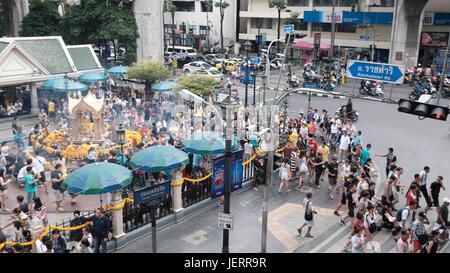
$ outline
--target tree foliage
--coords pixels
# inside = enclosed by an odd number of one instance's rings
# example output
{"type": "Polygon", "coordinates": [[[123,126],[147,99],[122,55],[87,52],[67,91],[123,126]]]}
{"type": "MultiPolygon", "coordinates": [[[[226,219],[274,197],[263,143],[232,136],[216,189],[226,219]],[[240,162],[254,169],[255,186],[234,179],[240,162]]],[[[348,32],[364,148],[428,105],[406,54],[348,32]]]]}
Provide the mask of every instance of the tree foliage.
{"type": "Polygon", "coordinates": [[[290,12],[290,17],[286,18],[286,23],[289,24],[298,24],[299,20],[299,18],[300,14],[297,12],[292,12],[291,14],[290,12]]]}
{"type": "Polygon", "coordinates": [[[110,0],[106,1],[90,0],[82,0],[80,5],[67,6],[66,13],[61,23],[61,34],[66,42],[70,44],[75,44],[86,43],[99,45],[101,40],[118,40],[118,46],[126,49],[125,63],[132,63],[136,58],[136,50],[137,46],[136,41],[138,37],[138,30],[134,14],[132,8],[132,2],[127,0],[110,0]]]}
{"type": "Polygon", "coordinates": [[[269,0],[269,7],[271,8],[275,8],[279,10],[283,10],[287,8],[287,1],[285,0],[269,0]]]}
{"type": "Polygon", "coordinates": [[[130,66],[127,72],[130,79],[137,79],[142,80],[148,82],[154,82],[158,80],[164,80],[170,77],[170,72],[163,62],[149,61],[145,60],[134,64],[130,66]]]}
{"type": "Polygon", "coordinates": [[[175,91],[181,91],[182,89],[186,89],[197,95],[202,96],[206,95],[211,92],[214,88],[216,81],[214,77],[202,75],[197,75],[193,74],[195,75],[186,76],[181,79],[178,83],[175,89],[175,91]]]}
{"type": "Polygon", "coordinates": [[[223,25],[224,15],[223,15],[226,8],[229,7],[229,3],[224,0],[219,0],[214,3],[215,7],[218,7],[220,10],[220,31],[221,43],[221,47],[222,51],[224,50],[223,39],[223,25]]]}
{"type": "Polygon", "coordinates": [[[171,0],[164,0],[164,12],[168,12],[172,14],[172,13],[176,12],[177,8],[173,3],[173,1],[171,0]]]}
{"type": "Polygon", "coordinates": [[[29,3],[29,12],[23,19],[21,23],[21,29],[19,35],[28,37],[31,36],[52,36],[59,35],[59,26],[61,21],[61,17],[58,12],[58,7],[59,1],[51,0],[31,0],[29,3]]]}

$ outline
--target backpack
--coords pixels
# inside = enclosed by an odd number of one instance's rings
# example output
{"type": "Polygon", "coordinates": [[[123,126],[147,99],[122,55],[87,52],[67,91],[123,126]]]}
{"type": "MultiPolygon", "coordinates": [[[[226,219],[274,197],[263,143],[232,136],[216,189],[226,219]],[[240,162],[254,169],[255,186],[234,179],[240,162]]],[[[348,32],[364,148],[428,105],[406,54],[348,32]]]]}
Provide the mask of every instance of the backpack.
{"type": "Polygon", "coordinates": [[[397,212],[396,219],[399,223],[400,222],[402,221],[402,214],[404,210],[408,210],[408,216],[406,217],[409,217],[410,210],[408,208],[404,208],[402,209],[401,209],[397,212]]]}

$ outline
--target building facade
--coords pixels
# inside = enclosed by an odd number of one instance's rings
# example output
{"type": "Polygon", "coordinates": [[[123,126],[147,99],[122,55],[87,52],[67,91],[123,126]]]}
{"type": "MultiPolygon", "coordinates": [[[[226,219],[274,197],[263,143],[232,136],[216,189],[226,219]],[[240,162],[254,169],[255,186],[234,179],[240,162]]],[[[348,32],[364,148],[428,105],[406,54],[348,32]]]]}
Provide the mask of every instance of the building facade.
{"type": "MultiPolygon", "coordinates": [[[[175,45],[182,45],[191,46],[199,50],[203,48],[220,48],[220,8],[213,5],[212,9],[208,10],[203,1],[199,0],[194,1],[190,0],[174,0],[173,3],[178,9],[174,14],[174,23],[172,23],[172,16],[168,11],[164,15],[164,31],[166,39],[166,46],[172,45],[172,31],[175,31],[175,45]]],[[[224,11],[223,29],[224,47],[229,46],[234,44],[236,40],[236,0],[224,0],[230,5],[224,11]]]]}
{"type": "MultiPolygon", "coordinates": [[[[415,65],[418,61],[426,65],[430,65],[430,60],[445,43],[436,46],[432,44],[422,45],[420,40],[422,32],[429,33],[432,38],[445,40],[450,30],[450,5],[450,1],[428,0],[409,1],[399,0],[336,0],[336,25],[335,44],[339,55],[350,55],[361,52],[371,52],[374,46],[374,61],[402,63],[409,67],[415,65]]],[[[295,25],[295,31],[307,35],[304,39],[313,44],[315,33],[320,33],[322,41],[329,44],[331,39],[332,0],[287,0],[287,9],[281,12],[281,24],[282,38],[284,35],[282,27],[293,12],[298,13],[298,21],[295,25]]],[[[239,40],[255,40],[258,33],[264,34],[267,42],[277,39],[278,15],[276,8],[269,8],[268,0],[241,0],[239,40]]]]}

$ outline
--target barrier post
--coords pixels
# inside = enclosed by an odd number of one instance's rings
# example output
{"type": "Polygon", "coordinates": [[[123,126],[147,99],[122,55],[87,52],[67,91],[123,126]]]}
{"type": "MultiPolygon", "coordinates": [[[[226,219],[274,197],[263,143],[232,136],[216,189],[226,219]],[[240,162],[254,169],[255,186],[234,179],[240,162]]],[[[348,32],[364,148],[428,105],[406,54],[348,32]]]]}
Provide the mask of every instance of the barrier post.
{"type": "MultiPolygon", "coordinates": [[[[122,208],[120,209],[113,209],[112,211],[113,237],[117,239],[125,235],[124,231],[123,230],[123,210],[122,208]]],[[[113,191],[111,195],[111,206],[117,206],[121,204],[123,200],[122,199],[121,192],[119,191],[113,191]]]]}
{"type": "Polygon", "coordinates": [[[183,209],[182,194],[182,182],[180,182],[182,178],[182,174],[180,170],[176,170],[172,176],[172,180],[171,185],[172,185],[173,201],[173,211],[175,212],[179,212],[183,209]]]}

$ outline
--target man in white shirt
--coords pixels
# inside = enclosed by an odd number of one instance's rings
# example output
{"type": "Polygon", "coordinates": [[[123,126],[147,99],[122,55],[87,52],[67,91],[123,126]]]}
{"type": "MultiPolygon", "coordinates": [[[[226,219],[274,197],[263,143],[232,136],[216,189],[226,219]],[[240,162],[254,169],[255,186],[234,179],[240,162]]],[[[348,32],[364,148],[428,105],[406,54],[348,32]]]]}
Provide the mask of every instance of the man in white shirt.
{"type": "Polygon", "coordinates": [[[351,141],[350,142],[350,137],[348,136],[347,131],[346,129],[342,129],[342,135],[340,140],[339,149],[338,156],[339,154],[339,162],[344,162],[347,157],[348,153],[348,149],[351,141]]]}
{"type": "Polygon", "coordinates": [[[398,223],[402,231],[403,230],[410,230],[413,222],[417,206],[417,202],[415,201],[411,201],[409,206],[402,210],[401,218],[401,222],[399,223],[398,223]]]}
{"type": "Polygon", "coordinates": [[[35,156],[32,161],[32,163],[33,167],[40,176],[39,180],[43,185],[45,189],[45,193],[48,194],[48,189],[46,183],[45,169],[44,166],[46,162],[46,159],[43,157],[38,154],[40,154],[39,151],[35,151],[35,156]]]}
{"type": "Polygon", "coordinates": [[[430,167],[429,166],[425,166],[423,170],[419,173],[420,179],[419,189],[423,196],[426,202],[427,206],[424,211],[426,214],[432,205],[431,200],[428,194],[427,185],[427,176],[430,171],[430,167]]]}

